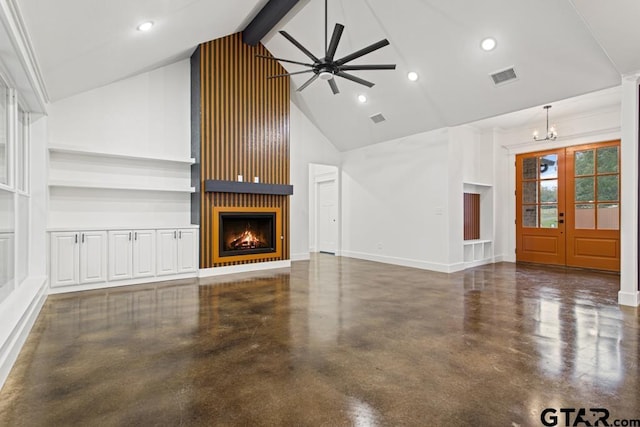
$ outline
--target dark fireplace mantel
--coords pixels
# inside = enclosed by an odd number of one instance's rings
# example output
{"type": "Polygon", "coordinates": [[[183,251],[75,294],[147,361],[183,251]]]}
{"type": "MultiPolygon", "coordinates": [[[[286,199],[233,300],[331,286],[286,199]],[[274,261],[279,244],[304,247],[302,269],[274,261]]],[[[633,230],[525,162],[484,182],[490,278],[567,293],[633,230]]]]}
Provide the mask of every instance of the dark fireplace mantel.
{"type": "Polygon", "coordinates": [[[205,180],[205,192],[237,193],[244,194],[282,195],[287,196],[293,194],[293,186],[291,185],[258,183],[234,181],[216,180],[205,180]]]}

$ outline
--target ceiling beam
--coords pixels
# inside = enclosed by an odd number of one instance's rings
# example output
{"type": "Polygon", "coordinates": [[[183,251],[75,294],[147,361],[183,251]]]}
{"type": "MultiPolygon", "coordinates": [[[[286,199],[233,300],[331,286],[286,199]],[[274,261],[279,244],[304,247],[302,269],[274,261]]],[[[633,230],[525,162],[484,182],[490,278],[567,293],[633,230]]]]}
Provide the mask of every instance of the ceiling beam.
{"type": "Polygon", "coordinates": [[[253,20],[247,26],[242,33],[243,42],[249,45],[253,46],[257,45],[260,41],[291,9],[291,8],[297,4],[299,0],[269,0],[267,4],[263,7],[253,20]]]}

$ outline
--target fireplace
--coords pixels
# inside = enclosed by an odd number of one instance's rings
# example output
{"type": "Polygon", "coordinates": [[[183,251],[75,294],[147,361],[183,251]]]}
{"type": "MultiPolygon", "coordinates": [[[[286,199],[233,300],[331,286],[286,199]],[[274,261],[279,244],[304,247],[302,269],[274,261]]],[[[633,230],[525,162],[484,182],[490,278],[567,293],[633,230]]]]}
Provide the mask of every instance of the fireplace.
{"type": "Polygon", "coordinates": [[[246,207],[213,207],[213,233],[214,237],[213,258],[214,263],[266,261],[280,258],[282,251],[281,215],[280,208],[246,207]]]}
{"type": "Polygon", "coordinates": [[[219,225],[219,255],[223,257],[245,254],[254,254],[275,252],[275,212],[267,213],[245,212],[220,212],[219,225]]]}

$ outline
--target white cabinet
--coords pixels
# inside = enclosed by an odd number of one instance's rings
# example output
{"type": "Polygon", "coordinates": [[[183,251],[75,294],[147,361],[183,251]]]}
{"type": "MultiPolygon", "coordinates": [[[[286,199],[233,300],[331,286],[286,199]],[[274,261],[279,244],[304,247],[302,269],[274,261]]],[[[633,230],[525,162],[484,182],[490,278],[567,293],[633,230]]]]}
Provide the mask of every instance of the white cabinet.
{"type": "Polygon", "coordinates": [[[156,275],[156,230],[135,230],[133,233],[133,277],[151,277],[156,275]]]}
{"type": "Polygon", "coordinates": [[[183,229],[178,231],[178,242],[177,257],[178,273],[183,273],[196,271],[199,265],[198,254],[198,232],[194,229],[183,229]]]}
{"type": "Polygon", "coordinates": [[[109,280],[121,280],[142,277],[151,277],[155,275],[155,230],[118,230],[109,232],[109,280]]]}
{"type": "Polygon", "coordinates": [[[157,231],[157,275],[163,275],[192,272],[196,271],[198,267],[197,247],[198,237],[197,230],[193,229],[166,229],[157,231]]]}
{"type": "Polygon", "coordinates": [[[100,282],[107,281],[107,233],[103,231],[85,231],[83,232],[54,232],[51,236],[51,286],[55,287],[79,284],[100,282]]]}

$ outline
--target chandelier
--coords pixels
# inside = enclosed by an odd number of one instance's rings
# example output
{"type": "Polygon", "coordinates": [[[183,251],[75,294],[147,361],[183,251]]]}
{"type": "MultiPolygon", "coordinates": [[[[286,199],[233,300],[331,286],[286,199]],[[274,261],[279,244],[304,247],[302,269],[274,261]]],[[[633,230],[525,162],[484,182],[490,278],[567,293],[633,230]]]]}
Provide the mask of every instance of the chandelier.
{"type": "Polygon", "coordinates": [[[554,126],[549,127],[549,110],[551,107],[551,105],[547,105],[543,107],[546,111],[546,134],[544,137],[540,137],[538,131],[534,131],[533,136],[534,141],[549,141],[547,140],[554,141],[557,137],[557,132],[554,126]]]}

